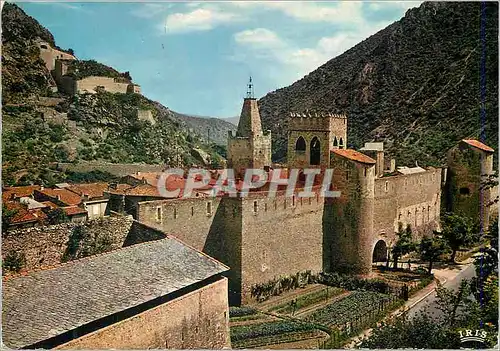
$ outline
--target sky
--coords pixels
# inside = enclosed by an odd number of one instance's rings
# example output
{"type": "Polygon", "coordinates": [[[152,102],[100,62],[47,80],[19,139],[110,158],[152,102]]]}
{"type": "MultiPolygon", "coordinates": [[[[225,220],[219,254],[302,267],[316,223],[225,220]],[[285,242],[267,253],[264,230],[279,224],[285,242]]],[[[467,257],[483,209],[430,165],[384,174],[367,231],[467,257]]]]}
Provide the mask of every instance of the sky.
{"type": "Polygon", "coordinates": [[[143,95],[164,105],[175,111],[199,116],[232,117],[239,115],[249,76],[253,78],[255,97],[259,98],[274,90],[290,85],[318,67],[402,17],[409,8],[419,6],[423,1],[386,1],[382,2],[334,1],[317,2],[281,1],[254,2],[249,1],[191,2],[118,2],[110,3],[88,2],[16,2],[22,9],[51,31],[58,46],[73,49],[78,59],[93,59],[123,72],[129,71],[135,83],[140,85],[143,95]]]}

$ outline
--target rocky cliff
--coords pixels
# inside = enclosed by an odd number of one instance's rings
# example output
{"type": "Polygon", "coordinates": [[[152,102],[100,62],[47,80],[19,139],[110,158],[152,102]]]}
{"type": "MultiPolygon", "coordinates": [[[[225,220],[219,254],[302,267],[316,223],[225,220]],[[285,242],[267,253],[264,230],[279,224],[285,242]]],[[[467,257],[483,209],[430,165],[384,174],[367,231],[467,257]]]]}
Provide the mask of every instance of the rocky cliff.
{"type": "Polygon", "coordinates": [[[405,17],[363,41],[341,55],[331,60],[292,85],[270,93],[258,100],[264,127],[273,131],[273,157],[277,162],[286,158],[286,117],[290,111],[312,110],[342,112],[348,114],[348,140],[351,147],[358,148],[368,141],[384,141],[389,154],[397,159],[400,164],[414,165],[416,160],[421,165],[436,165],[443,162],[446,151],[459,140],[466,137],[479,137],[480,131],[484,128],[487,143],[494,147],[498,144],[498,3],[487,2],[485,14],[484,48],[481,39],[481,4],[477,2],[427,2],[417,8],[408,10],[405,17]],[[480,81],[485,78],[485,100],[486,116],[483,124],[480,117],[481,96],[480,81]],[[481,59],[484,51],[485,74],[481,74],[481,59]]]}

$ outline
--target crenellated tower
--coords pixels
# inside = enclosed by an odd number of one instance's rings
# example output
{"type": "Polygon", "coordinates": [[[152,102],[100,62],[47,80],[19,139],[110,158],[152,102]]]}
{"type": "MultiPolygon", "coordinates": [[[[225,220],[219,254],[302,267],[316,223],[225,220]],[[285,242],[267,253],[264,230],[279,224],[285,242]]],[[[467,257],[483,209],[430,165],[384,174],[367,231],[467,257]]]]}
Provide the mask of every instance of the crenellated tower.
{"type": "Polygon", "coordinates": [[[325,168],[329,166],[330,158],[330,150],[335,149],[345,149],[347,145],[347,117],[342,114],[338,114],[319,112],[307,112],[303,113],[292,112],[289,116],[288,131],[288,149],[287,151],[289,168],[325,168]]]}
{"type": "Polygon", "coordinates": [[[246,98],[244,100],[237,130],[235,136],[229,130],[228,141],[228,166],[234,169],[237,176],[242,176],[245,169],[249,168],[262,169],[271,166],[271,131],[269,130],[265,133],[263,133],[257,101],[254,96],[252,80],[250,76],[246,98]]]}

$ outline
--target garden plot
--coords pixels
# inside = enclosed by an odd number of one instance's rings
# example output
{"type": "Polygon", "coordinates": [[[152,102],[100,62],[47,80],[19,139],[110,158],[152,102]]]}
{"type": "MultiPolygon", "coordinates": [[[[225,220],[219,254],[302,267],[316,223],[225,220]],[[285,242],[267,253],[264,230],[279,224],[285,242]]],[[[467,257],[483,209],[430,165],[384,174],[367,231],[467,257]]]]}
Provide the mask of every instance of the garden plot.
{"type": "Polygon", "coordinates": [[[312,311],[316,308],[331,302],[343,294],[349,294],[346,290],[339,288],[323,286],[321,288],[306,294],[298,296],[294,299],[272,307],[269,311],[277,314],[292,315],[297,316],[308,311],[312,311]]]}
{"type": "Polygon", "coordinates": [[[342,299],[315,311],[308,315],[303,317],[305,320],[327,326],[332,329],[339,327],[357,320],[368,318],[383,311],[395,298],[385,294],[369,291],[354,291],[349,295],[342,299]]]}
{"type": "Polygon", "coordinates": [[[318,329],[314,324],[310,323],[297,322],[289,320],[280,320],[263,323],[237,326],[231,327],[231,343],[233,348],[247,348],[273,345],[283,343],[292,343],[297,341],[301,341],[309,339],[315,339],[326,336],[326,333],[318,329]]]}

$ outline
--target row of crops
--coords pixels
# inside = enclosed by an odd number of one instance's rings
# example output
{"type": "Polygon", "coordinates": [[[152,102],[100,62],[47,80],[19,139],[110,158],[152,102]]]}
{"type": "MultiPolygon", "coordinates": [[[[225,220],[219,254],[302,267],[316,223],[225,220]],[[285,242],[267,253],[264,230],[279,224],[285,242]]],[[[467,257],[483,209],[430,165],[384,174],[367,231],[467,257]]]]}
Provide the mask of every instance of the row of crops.
{"type": "Polygon", "coordinates": [[[339,326],[357,319],[366,317],[372,314],[384,311],[388,305],[396,299],[393,296],[370,291],[355,291],[346,297],[334,303],[330,304],[323,308],[317,310],[305,318],[306,320],[324,325],[333,328],[339,326]]]}
{"type": "Polygon", "coordinates": [[[280,321],[275,321],[257,324],[235,326],[231,328],[231,342],[233,348],[254,347],[264,345],[286,342],[291,342],[305,339],[317,336],[320,332],[314,324],[310,323],[305,323],[286,320],[278,320],[280,321]]]}

